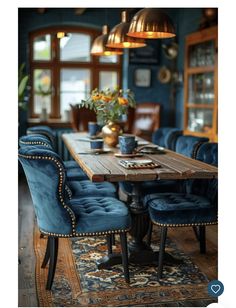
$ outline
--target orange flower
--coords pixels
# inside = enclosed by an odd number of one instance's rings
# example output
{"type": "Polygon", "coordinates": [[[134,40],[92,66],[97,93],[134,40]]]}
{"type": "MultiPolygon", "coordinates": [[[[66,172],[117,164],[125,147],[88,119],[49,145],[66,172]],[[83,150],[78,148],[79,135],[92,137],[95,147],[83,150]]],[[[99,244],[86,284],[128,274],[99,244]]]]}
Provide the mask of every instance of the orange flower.
{"type": "Polygon", "coordinates": [[[126,98],[122,97],[118,97],[118,103],[121,105],[128,105],[128,100],[126,98]]]}
{"type": "Polygon", "coordinates": [[[92,96],[92,100],[97,101],[101,99],[101,95],[99,94],[94,95],[92,96]]]}
{"type": "Polygon", "coordinates": [[[101,99],[106,102],[110,102],[112,99],[112,97],[111,96],[107,96],[103,95],[101,99]]]}

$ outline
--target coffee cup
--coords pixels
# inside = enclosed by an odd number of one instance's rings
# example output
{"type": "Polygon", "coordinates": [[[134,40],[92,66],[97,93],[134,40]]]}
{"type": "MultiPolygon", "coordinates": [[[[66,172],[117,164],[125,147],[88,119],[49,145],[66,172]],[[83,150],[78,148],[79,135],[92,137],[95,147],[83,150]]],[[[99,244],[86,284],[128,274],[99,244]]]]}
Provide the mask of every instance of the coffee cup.
{"type": "Polygon", "coordinates": [[[91,140],[90,142],[90,146],[92,150],[98,150],[103,149],[103,140],[91,140]]]}
{"type": "Polygon", "coordinates": [[[123,136],[119,136],[119,142],[120,150],[121,154],[131,154],[133,153],[135,149],[137,144],[134,135],[121,135],[123,136]]]}
{"type": "Polygon", "coordinates": [[[95,137],[98,133],[100,129],[99,125],[97,124],[99,123],[93,122],[88,122],[88,130],[89,134],[91,137],[95,137]]]}

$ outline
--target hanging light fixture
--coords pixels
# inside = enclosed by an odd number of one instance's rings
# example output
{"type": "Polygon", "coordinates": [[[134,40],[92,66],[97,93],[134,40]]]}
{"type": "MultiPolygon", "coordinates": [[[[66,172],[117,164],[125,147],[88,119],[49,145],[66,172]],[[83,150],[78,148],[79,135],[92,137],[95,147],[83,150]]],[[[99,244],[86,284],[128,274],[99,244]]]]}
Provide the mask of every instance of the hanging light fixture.
{"type": "Polygon", "coordinates": [[[127,36],[127,32],[128,32],[130,24],[127,20],[127,13],[126,11],[122,11],[122,22],[117,25],[110,31],[107,42],[106,46],[112,48],[137,48],[146,46],[146,45],[143,39],[139,39],[127,36]]]}
{"type": "Polygon", "coordinates": [[[89,52],[93,55],[98,56],[103,56],[118,55],[122,55],[123,53],[123,51],[119,49],[114,49],[106,47],[106,45],[108,37],[108,26],[106,25],[104,25],[102,29],[102,35],[98,36],[94,41],[92,45],[91,52],[89,52]]]}
{"type": "Polygon", "coordinates": [[[130,24],[129,30],[127,34],[128,36],[138,38],[155,39],[159,39],[170,38],[176,36],[174,27],[172,22],[168,15],[162,10],[157,8],[144,8],[136,13],[132,20],[130,24]]]}

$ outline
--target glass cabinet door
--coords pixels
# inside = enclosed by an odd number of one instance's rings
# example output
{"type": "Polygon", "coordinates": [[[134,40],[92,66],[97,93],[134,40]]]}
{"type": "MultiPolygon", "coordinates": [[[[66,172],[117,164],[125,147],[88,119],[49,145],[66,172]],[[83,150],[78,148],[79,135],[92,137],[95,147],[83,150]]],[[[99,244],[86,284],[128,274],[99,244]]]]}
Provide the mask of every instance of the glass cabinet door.
{"type": "Polygon", "coordinates": [[[196,67],[213,66],[214,64],[215,58],[214,60],[215,50],[214,42],[212,39],[211,41],[207,41],[199,44],[197,44],[190,46],[189,51],[189,61],[188,66],[193,68],[196,67]]]}
{"type": "Polygon", "coordinates": [[[213,104],[214,102],[214,75],[213,71],[208,73],[204,73],[194,74],[189,75],[188,86],[188,103],[191,104],[213,104]]]}
{"type": "Polygon", "coordinates": [[[189,131],[206,133],[210,133],[213,127],[213,111],[212,109],[200,108],[189,108],[188,111],[188,129],[189,131]]]}

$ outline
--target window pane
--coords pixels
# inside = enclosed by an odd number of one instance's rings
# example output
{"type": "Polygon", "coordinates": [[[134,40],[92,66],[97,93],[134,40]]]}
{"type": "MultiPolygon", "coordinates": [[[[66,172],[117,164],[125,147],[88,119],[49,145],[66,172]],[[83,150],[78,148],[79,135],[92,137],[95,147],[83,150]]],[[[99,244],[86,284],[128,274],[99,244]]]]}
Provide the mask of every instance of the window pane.
{"type": "Polygon", "coordinates": [[[46,34],[46,35],[36,37],[33,42],[33,60],[51,60],[51,38],[50,34],[46,34]]]}
{"type": "Polygon", "coordinates": [[[89,62],[90,60],[90,53],[91,39],[90,35],[83,34],[67,33],[67,36],[63,37],[60,41],[60,60],[65,61],[70,61],[89,62]]]}
{"type": "Polygon", "coordinates": [[[214,65],[214,60],[215,62],[214,56],[215,58],[215,52],[214,41],[208,41],[206,42],[194,45],[191,46],[189,50],[189,66],[192,67],[206,66],[210,66],[214,65]]]}
{"type": "Polygon", "coordinates": [[[109,56],[103,56],[99,57],[99,62],[102,63],[118,63],[118,56],[116,55],[113,55],[109,56]]]}
{"type": "Polygon", "coordinates": [[[90,77],[90,70],[88,69],[63,69],[61,70],[60,99],[60,106],[61,116],[63,117],[65,113],[65,110],[70,110],[70,104],[76,104],[80,103],[82,99],[84,99],[88,97],[91,90],[90,77]]]}
{"type": "Polygon", "coordinates": [[[42,108],[46,108],[48,115],[51,111],[51,71],[48,69],[35,69],[34,72],[33,76],[34,80],[33,81],[34,101],[34,112],[40,114],[42,109],[42,108]]]}
{"type": "Polygon", "coordinates": [[[100,71],[99,74],[99,88],[100,90],[108,88],[113,89],[118,86],[118,73],[115,71],[100,71]]]}

